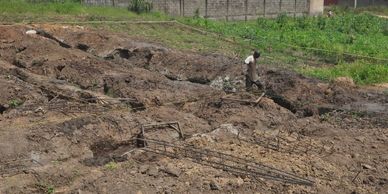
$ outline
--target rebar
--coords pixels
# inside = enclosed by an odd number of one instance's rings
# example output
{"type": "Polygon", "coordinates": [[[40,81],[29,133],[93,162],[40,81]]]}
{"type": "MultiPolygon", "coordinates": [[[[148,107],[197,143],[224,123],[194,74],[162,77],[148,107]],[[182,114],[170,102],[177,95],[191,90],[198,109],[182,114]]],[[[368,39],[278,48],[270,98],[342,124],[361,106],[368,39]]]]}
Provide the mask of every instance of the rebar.
{"type": "Polygon", "coordinates": [[[174,144],[159,140],[145,138],[143,139],[138,139],[141,141],[146,141],[147,145],[144,150],[155,154],[164,155],[173,158],[185,157],[196,163],[213,167],[214,168],[221,169],[237,175],[245,175],[250,176],[256,178],[264,178],[270,180],[293,184],[312,186],[314,182],[296,175],[253,161],[241,158],[228,154],[224,153],[201,148],[197,148],[190,146],[183,146],[174,144]]]}

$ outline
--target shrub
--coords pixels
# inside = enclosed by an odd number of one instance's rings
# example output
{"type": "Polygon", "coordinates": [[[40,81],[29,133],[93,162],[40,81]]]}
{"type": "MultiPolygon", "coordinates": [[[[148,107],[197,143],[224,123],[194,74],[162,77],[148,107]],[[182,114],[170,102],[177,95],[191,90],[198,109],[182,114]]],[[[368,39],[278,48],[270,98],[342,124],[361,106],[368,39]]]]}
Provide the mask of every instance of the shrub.
{"type": "Polygon", "coordinates": [[[17,99],[14,99],[10,101],[9,104],[10,107],[15,108],[23,104],[22,103],[22,102],[17,99]]]}
{"type": "Polygon", "coordinates": [[[147,13],[151,11],[152,9],[152,3],[146,0],[131,0],[130,4],[128,9],[133,12],[137,13],[138,14],[143,13],[147,13]]]}

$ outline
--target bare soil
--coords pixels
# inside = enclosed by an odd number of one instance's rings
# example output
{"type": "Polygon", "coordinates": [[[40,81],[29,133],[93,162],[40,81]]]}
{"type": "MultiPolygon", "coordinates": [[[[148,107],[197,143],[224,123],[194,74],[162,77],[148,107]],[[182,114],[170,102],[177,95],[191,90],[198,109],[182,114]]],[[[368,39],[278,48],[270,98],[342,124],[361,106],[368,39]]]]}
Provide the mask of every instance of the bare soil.
{"type": "Polygon", "coordinates": [[[95,30],[80,26],[42,25],[18,25],[0,27],[0,193],[49,193],[53,190],[57,193],[387,193],[388,185],[388,95],[380,88],[360,87],[340,82],[326,83],[285,70],[276,69],[263,64],[259,65],[261,81],[265,84],[266,94],[258,104],[220,100],[225,97],[237,99],[252,100],[259,98],[261,91],[245,92],[241,60],[220,55],[183,52],[167,48],[156,43],[134,40],[123,34],[95,30]],[[213,150],[260,162],[267,165],[315,181],[313,186],[295,185],[263,179],[255,179],[195,163],[187,158],[174,158],[153,154],[137,148],[132,141],[139,133],[143,124],[177,121],[184,132],[185,139],[181,141],[171,128],[158,128],[148,132],[147,136],[178,144],[213,150]],[[31,29],[42,29],[58,40],[37,34],[28,35],[24,32],[31,29]],[[274,148],[272,143],[281,141],[274,148]]]}

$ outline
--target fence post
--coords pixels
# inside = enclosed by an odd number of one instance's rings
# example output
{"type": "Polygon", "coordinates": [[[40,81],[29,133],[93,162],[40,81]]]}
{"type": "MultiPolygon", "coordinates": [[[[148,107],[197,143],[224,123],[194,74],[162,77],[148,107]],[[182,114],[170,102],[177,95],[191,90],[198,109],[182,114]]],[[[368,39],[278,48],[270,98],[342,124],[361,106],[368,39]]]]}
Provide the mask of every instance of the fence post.
{"type": "Polygon", "coordinates": [[[282,0],[280,0],[279,3],[279,14],[281,14],[282,10],[282,0]]]}
{"type": "Polygon", "coordinates": [[[185,0],[182,0],[182,8],[183,16],[185,16],[185,0]]]}
{"type": "Polygon", "coordinates": [[[226,21],[228,21],[229,17],[228,19],[229,15],[229,0],[227,0],[226,3],[226,21]]]}
{"type": "Polygon", "coordinates": [[[208,0],[205,0],[205,18],[208,18],[208,0]]]}
{"type": "Polygon", "coordinates": [[[168,14],[167,11],[167,0],[164,0],[164,13],[167,14],[168,14]]]}
{"type": "Polygon", "coordinates": [[[115,6],[115,0],[112,0],[112,4],[114,8],[115,6]]]}
{"type": "Polygon", "coordinates": [[[294,19],[296,17],[297,9],[297,0],[295,0],[294,5],[294,19]]]}
{"type": "Polygon", "coordinates": [[[248,0],[245,0],[245,21],[247,21],[248,17],[247,19],[248,11],[248,0]]]}
{"type": "Polygon", "coordinates": [[[182,16],[182,0],[179,0],[179,16],[182,16]]]}
{"type": "Polygon", "coordinates": [[[266,0],[263,1],[264,12],[263,13],[265,19],[266,16],[266,0]]]}

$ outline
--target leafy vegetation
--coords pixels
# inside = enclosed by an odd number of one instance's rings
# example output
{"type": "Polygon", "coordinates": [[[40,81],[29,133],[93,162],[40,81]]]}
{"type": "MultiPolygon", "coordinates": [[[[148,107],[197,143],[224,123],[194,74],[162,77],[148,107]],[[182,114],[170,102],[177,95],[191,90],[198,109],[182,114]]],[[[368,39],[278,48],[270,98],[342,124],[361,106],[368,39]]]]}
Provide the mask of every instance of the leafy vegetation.
{"type": "Polygon", "coordinates": [[[144,0],[131,0],[130,3],[128,10],[129,8],[129,10],[138,14],[143,13],[147,13],[151,11],[152,9],[152,2],[151,2],[144,0]]]}
{"type": "Polygon", "coordinates": [[[48,186],[47,189],[46,193],[49,194],[54,194],[55,192],[55,188],[52,186],[48,186]]]}
{"type": "Polygon", "coordinates": [[[265,49],[271,48],[279,51],[283,51],[291,49],[309,52],[322,57],[328,57],[341,56],[345,53],[349,53],[381,58],[388,58],[388,38],[384,33],[388,20],[376,17],[369,14],[355,14],[349,13],[331,18],[323,17],[289,17],[285,15],[280,15],[275,19],[260,18],[255,21],[243,22],[226,22],[214,21],[198,18],[188,18],[181,20],[185,23],[201,27],[213,32],[219,33],[231,37],[239,37],[251,41],[252,44],[260,48],[265,49]],[[316,49],[308,49],[310,48],[318,48],[316,49]]]}
{"type": "Polygon", "coordinates": [[[118,167],[117,163],[112,161],[113,162],[110,162],[106,164],[105,165],[104,167],[109,170],[113,170],[117,168],[118,167]]]}
{"type": "Polygon", "coordinates": [[[17,99],[13,99],[9,102],[9,106],[13,108],[15,108],[23,104],[24,103],[17,99]]]}
{"type": "MultiPolygon", "coordinates": [[[[370,13],[384,16],[388,16],[388,10],[386,6],[371,6],[367,7],[360,7],[353,11],[356,13],[361,13],[366,12],[370,13]]],[[[338,8],[336,6],[337,11],[339,9],[341,10],[341,8],[338,8]]],[[[343,10],[346,11],[350,11],[348,10],[343,10]]]]}
{"type": "Polygon", "coordinates": [[[339,76],[348,76],[353,78],[358,84],[369,84],[374,83],[387,82],[388,76],[388,20],[376,17],[367,13],[357,14],[353,12],[340,12],[334,17],[329,18],[324,16],[316,17],[299,17],[295,18],[284,15],[280,15],[275,19],[260,18],[255,21],[241,22],[235,22],[215,21],[199,18],[185,18],[181,20],[187,24],[197,26],[216,33],[238,40],[248,42],[252,45],[264,51],[264,55],[270,56],[281,53],[289,58],[283,62],[292,63],[297,58],[307,61],[316,58],[320,61],[318,67],[295,68],[305,74],[327,80],[331,80],[339,76]],[[324,67],[328,63],[336,66],[324,67]]]}
{"type": "Polygon", "coordinates": [[[43,193],[49,194],[53,194],[55,193],[55,189],[53,185],[51,185],[44,183],[37,183],[36,185],[40,190],[43,193]]]}
{"type": "Polygon", "coordinates": [[[373,64],[357,62],[358,63],[345,63],[341,64],[331,67],[308,67],[300,68],[298,71],[309,76],[317,77],[323,80],[332,80],[338,77],[350,77],[358,84],[367,84],[384,83],[388,83],[388,69],[387,65],[379,64],[373,64]]]}

